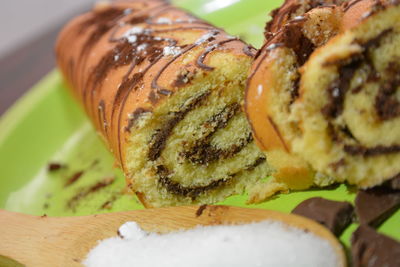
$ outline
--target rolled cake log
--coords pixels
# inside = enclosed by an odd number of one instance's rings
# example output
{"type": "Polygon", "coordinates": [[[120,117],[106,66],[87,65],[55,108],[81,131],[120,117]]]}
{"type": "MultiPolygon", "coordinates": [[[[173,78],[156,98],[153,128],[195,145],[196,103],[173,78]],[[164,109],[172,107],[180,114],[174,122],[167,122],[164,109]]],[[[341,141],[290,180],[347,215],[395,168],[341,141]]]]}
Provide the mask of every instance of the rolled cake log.
{"type": "Polygon", "coordinates": [[[267,153],[269,164],[274,167],[273,179],[269,181],[269,185],[264,188],[254,195],[262,199],[271,195],[278,191],[285,191],[289,189],[299,190],[309,188],[319,179],[321,185],[328,185],[332,182],[324,176],[317,174],[307,162],[300,157],[292,153],[290,140],[294,138],[298,133],[297,125],[290,120],[291,106],[299,95],[300,75],[299,70],[316,48],[324,44],[341,30],[340,20],[343,14],[338,6],[331,5],[315,8],[301,16],[296,17],[284,25],[268,39],[257,55],[253,65],[247,88],[245,106],[247,115],[253,130],[253,134],[260,148],[267,153]]]}
{"type": "Polygon", "coordinates": [[[301,83],[299,97],[293,107],[293,120],[298,122],[301,135],[292,142],[293,150],[310,163],[314,169],[323,172],[341,182],[346,181],[364,188],[376,186],[400,174],[400,9],[400,1],[355,0],[344,6],[345,15],[343,20],[346,30],[334,38],[325,46],[317,50],[302,69],[301,83]]]}
{"type": "Polygon", "coordinates": [[[214,203],[234,194],[240,194],[269,174],[265,156],[254,143],[249,126],[242,108],[245,83],[255,50],[238,39],[161,0],[137,0],[133,1],[121,1],[96,6],[94,10],[71,21],[61,32],[56,48],[58,64],[76,97],[80,100],[93,123],[115,156],[125,175],[129,187],[147,207],[154,207],[189,204],[214,203]]]}
{"type": "Polygon", "coordinates": [[[246,110],[259,145],[267,152],[269,163],[284,177],[276,180],[285,186],[301,188],[309,186],[313,183],[321,186],[329,184],[334,181],[346,181],[364,188],[377,185],[400,174],[400,158],[399,154],[400,130],[398,114],[399,100],[397,77],[398,70],[397,61],[399,50],[398,40],[399,22],[395,22],[400,10],[396,1],[386,1],[358,0],[345,3],[341,6],[340,25],[333,38],[327,38],[328,43],[310,51],[303,67],[295,51],[288,51],[286,43],[277,43],[268,45],[263,48],[255,62],[246,95],[246,110]]]}

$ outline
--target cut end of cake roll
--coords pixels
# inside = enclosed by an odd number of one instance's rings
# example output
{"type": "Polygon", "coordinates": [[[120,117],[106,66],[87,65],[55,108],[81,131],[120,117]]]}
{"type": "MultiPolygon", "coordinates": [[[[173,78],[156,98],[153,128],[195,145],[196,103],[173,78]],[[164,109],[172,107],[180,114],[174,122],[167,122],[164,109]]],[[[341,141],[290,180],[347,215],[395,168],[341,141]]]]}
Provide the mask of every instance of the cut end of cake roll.
{"type": "Polygon", "coordinates": [[[301,130],[301,137],[292,142],[293,149],[310,163],[314,169],[323,172],[339,181],[346,181],[364,188],[376,186],[400,174],[400,63],[400,7],[398,1],[353,1],[345,8],[348,18],[359,10],[365,10],[357,18],[357,22],[315,52],[302,70],[300,96],[294,105],[293,118],[299,123],[301,130]]]}
{"type": "MultiPolygon", "coordinates": [[[[130,122],[128,145],[125,151],[124,159],[129,184],[135,192],[143,193],[142,200],[152,206],[216,203],[233,194],[240,194],[268,174],[266,168],[266,159],[254,143],[248,123],[242,109],[243,91],[251,59],[246,56],[235,55],[224,51],[215,51],[207,56],[207,66],[212,67],[213,71],[196,68],[194,74],[186,84],[183,80],[182,88],[165,101],[159,104],[150,111],[138,112],[130,122]]],[[[200,54],[189,53],[176,60],[159,83],[168,88],[168,82],[181,79],[179,73],[190,73],[190,67],[183,67],[185,62],[195,62],[200,54]]],[[[209,44],[202,44],[197,50],[204,51],[209,44]]]]}
{"type": "MultiPolygon", "coordinates": [[[[315,178],[316,174],[309,164],[300,157],[292,152],[291,141],[301,135],[301,130],[296,122],[290,116],[293,104],[299,96],[300,75],[299,68],[304,64],[315,49],[324,44],[333,36],[339,32],[341,27],[338,19],[342,14],[341,9],[336,6],[325,6],[316,8],[291,20],[280,28],[264,45],[258,55],[253,65],[246,92],[246,113],[252,127],[253,133],[258,145],[266,152],[270,165],[274,167],[274,176],[277,183],[286,185],[286,189],[293,189],[297,190],[309,188],[316,182],[315,178]]],[[[326,181],[319,184],[330,184],[326,181]]],[[[274,188],[282,188],[274,184],[274,188]]]]}
{"type": "Polygon", "coordinates": [[[88,114],[110,148],[124,172],[130,190],[138,195],[140,200],[148,207],[214,203],[222,200],[229,196],[247,191],[270,173],[265,156],[255,144],[242,107],[247,74],[256,50],[238,39],[161,0],[120,1],[107,5],[98,6],[95,10],[72,21],[61,33],[57,46],[57,53],[59,65],[74,92],[83,104],[88,114]]]}
{"type": "MultiPolygon", "coordinates": [[[[363,188],[376,186],[400,174],[400,134],[399,116],[400,100],[398,92],[400,85],[399,74],[399,22],[395,20],[399,14],[399,1],[391,1],[353,0],[344,2],[341,6],[326,6],[315,8],[303,15],[294,17],[278,27],[268,36],[253,65],[246,93],[246,114],[250,121],[257,144],[265,151],[271,166],[274,170],[275,182],[271,187],[278,191],[307,188],[312,185],[325,186],[335,182],[347,182],[363,188]]],[[[269,25],[278,25],[275,20],[269,25]]],[[[272,194],[272,189],[265,194],[272,194]]]]}

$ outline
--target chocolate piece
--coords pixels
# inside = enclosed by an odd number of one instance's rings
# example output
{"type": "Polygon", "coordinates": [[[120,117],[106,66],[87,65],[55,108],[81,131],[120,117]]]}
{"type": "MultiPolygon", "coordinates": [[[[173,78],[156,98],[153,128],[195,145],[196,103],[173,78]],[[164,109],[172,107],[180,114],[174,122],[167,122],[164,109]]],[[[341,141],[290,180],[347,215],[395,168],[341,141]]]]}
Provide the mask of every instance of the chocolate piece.
{"type": "Polygon", "coordinates": [[[325,198],[316,197],[305,200],[300,204],[291,212],[314,220],[318,222],[326,227],[333,233],[337,236],[340,236],[344,229],[352,222],[353,212],[353,207],[350,203],[346,202],[341,202],[324,199],[325,198]]]}
{"type": "Polygon", "coordinates": [[[369,227],[365,225],[362,225],[353,233],[351,241],[351,250],[353,261],[353,267],[396,267],[400,266],[400,242],[397,241],[387,236],[377,233],[374,229],[369,227]]]}
{"type": "Polygon", "coordinates": [[[359,219],[360,224],[366,224],[371,226],[378,227],[382,223],[400,208],[400,191],[394,191],[389,188],[384,186],[366,190],[360,190],[357,195],[355,201],[355,210],[357,215],[359,219]]]}

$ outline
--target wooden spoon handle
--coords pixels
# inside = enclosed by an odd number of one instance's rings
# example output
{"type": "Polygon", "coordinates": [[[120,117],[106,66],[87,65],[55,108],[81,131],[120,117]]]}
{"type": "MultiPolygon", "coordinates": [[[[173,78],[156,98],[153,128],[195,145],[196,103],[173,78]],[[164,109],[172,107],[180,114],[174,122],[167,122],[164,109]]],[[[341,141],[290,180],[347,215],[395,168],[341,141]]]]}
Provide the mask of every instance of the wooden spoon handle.
{"type": "MultiPolygon", "coordinates": [[[[0,232],[0,255],[6,256],[16,260],[27,266],[51,266],[51,263],[55,263],[53,258],[64,256],[66,242],[61,242],[61,236],[63,235],[61,225],[54,224],[52,219],[43,216],[41,217],[0,210],[0,225],[2,226],[0,232]],[[48,257],[48,265],[44,264],[43,259],[48,257]]],[[[56,267],[61,265],[52,265],[56,267]]]]}

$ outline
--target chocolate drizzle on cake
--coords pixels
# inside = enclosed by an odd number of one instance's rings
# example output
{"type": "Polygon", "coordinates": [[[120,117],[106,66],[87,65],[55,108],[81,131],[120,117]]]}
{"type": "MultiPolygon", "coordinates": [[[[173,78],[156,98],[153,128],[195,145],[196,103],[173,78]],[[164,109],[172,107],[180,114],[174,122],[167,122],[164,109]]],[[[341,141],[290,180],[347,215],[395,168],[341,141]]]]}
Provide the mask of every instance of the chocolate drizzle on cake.
{"type": "MultiPolygon", "coordinates": [[[[105,137],[114,134],[107,130],[107,126],[112,129],[123,129],[121,118],[127,100],[132,90],[139,90],[144,83],[144,77],[158,62],[163,61],[162,66],[151,79],[151,91],[148,96],[149,101],[154,104],[173,93],[172,89],[164,88],[158,84],[158,80],[169,66],[183,55],[199,46],[205,47],[204,51],[200,53],[196,61],[197,66],[207,71],[213,70],[213,67],[209,66],[204,63],[209,53],[219,49],[224,49],[225,44],[232,42],[242,42],[238,39],[230,37],[207,23],[199,20],[192,15],[182,12],[182,19],[173,19],[167,14],[173,9],[167,2],[157,1],[151,1],[147,3],[143,1],[134,9],[124,9],[117,5],[112,4],[97,11],[92,12],[90,16],[81,24],[80,31],[87,31],[83,27],[92,31],[81,52],[79,63],[79,70],[83,71],[88,60],[89,50],[102,38],[108,38],[109,43],[116,43],[113,49],[109,50],[100,60],[87,81],[80,81],[81,88],[88,88],[83,91],[83,98],[86,107],[92,107],[95,101],[103,101],[99,97],[102,84],[111,70],[128,66],[127,70],[115,96],[114,102],[111,106],[111,118],[104,116],[103,106],[99,105],[99,111],[88,110],[89,115],[98,118],[98,123],[103,126],[105,137]],[[167,34],[186,30],[191,31],[196,30],[203,31],[203,35],[193,44],[178,45],[178,40],[163,37],[167,34]],[[169,54],[164,51],[166,47],[178,52],[169,54]],[[138,71],[136,69],[139,65],[142,69],[138,71]],[[121,36],[121,30],[126,32],[121,36]],[[112,123],[118,125],[108,125],[112,123]]],[[[243,52],[250,56],[254,55],[255,49],[251,47],[244,47],[243,52]]],[[[118,151],[121,160],[121,144],[119,140],[118,151]]],[[[130,129],[133,121],[129,120],[126,129],[130,129]]],[[[118,141],[121,137],[121,131],[117,130],[118,141]]]]}
{"type": "MultiPolygon", "coordinates": [[[[284,25],[280,25],[276,32],[270,33],[266,43],[263,46],[258,52],[255,57],[258,61],[257,65],[253,70],[249,77],[249,82],[272,51],[279,48],[287,48],[292,50],[296,55],[297,62],[295,67],[298,68],[304,65],[316,47],[308,37],[303,34],[302,30],[303,24],[307,21],[307,17],[302,15],[295,17],[284,25]]],[[[292,83],[290,93],[289,108],[299,96],[300,73],[297,73],[297,78],[292,83]]],[[[296,5],[289,8],[290,9],[294,7],[297,9],[296,5]]],[[[267,28],[272,26],[267,24],[267,28]]]]}

